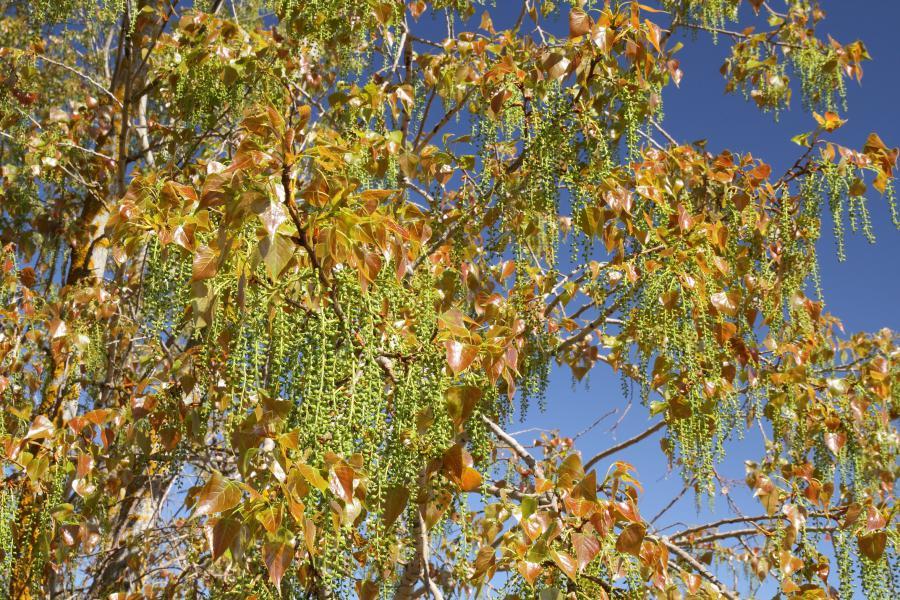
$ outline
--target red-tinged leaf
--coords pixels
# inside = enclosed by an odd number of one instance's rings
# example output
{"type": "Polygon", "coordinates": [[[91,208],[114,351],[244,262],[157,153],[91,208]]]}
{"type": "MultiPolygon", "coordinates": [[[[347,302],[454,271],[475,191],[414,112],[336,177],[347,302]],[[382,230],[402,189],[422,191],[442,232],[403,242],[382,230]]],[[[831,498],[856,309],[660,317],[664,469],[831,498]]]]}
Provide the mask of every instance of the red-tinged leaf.
{"type": "Polygon", "coordinates": [[[284,206],[280,203],[267,198],[266,201],[254,202],[253,208],[268,235],[273,236],[278,230],[281,224],[287,220],[288,216],[284,206]]]}
{"type": "Polygon", "coordinates": [[[219,255],[217,251],[206,245],[200,245],[194,254],[192,268],[192,282],[211,278],[216,274],[219,260],[219,255]]]}
{"type": "Polygon", "coordinates": [[[818,124],[826,131],[833,131],[841,127],[846,121],[841,119],[836,113],[830,112],[826,112],[824,116],[814,112],[813,115],[818,124]]]}
{"type": "Polygon", "coordinates": [[[358,585],[358,590],[359,600],[377,600],[379,593],[379,585],[373,581],[367,580],[358,585]]]}
{"type": "Polygon", "coordinates": [[[596,537],[590,534],[574,533],[572,536],[572,545],[576,555],[578,570],[581,571],[600,553],[600,544],[596,537]]]}
{"type": "Polygon", "coordinates": [[[736,314],[737,308],[735,301],[730,295],[725,292],[718,292],[711,295],[710,298],[711,303],[719,312],[730,316],[736,314]]]}
{"type": "Polygon", "coordinates": [[[200,491],[195,509],[195,516],[208,515],[223,512],[235,507],[240,503],[242,495],[240,487],[236,484],[228,480],[218,472],[214,472],[212,476],[200,491]]]}
{"type": "Polygon", "coordinates": [[[521,576],[525,579],[528,584],[533,586],[537,579],[543,571],[543,568],[537,563],[525,561],[519,561],[517,564],[517,570],[521,576]]]}
{"type": "Polygon", "coordinates": [[[489,544],[479,549],[474,562],[475,570],[473,574],[473,579],[478,579],[484,575],[493,576],[495,570],[496,560],[495,551],[489,544]]]}
{"type": "Polygon", "coordinates": [[[331,469],[329,473],[329,487],[331,491],[343,501],[347,503],[351,502],[353,498],[354,488],[354,480],[357,475],[353,468],[346,464],[336,464],[331,469]]]}
{"type": "MultiPolygon", "coordinates": [[[[211,169],[202,186],[199,208],[208,208],[221,205],[225,200],[225,185],[228,180],[222,173],[211,169]]],[[[217,163],[210,163],[210,165],[215,165],[212,169],[217,169],[222,166],[217,163]]]]}
{"type": "Polygon", "coordinates": [[[309,518],[305,518],[303,527],[304,541],[309,554],[314,556],[318,553],[316,544],[317,532],[317,528],[315,522],[309,518]]]}
{"type": "Polygon", "coordinates": [[[873,561],[879,560],[882,556],[886,547],[887,535],[886,531],[876,531],[857,538],[859,550],[863,556],[873,561]]]}
{"type": "Polygon", "coordinates": [[[52,422],[45,415],[38,415],[31,424],[27,433],[24,439],[37,439],[49,437],[53,434],[55,428],[52,422]]]}
{"type": "Polygon", "coordinates": [[[569,14],[569,36],[572,38],[582,36],[587,34],[591,31],[593,24],[591,17],[582,9],[578,8],[573,8],[569,14]]]}
{"type": "Polygon", "coordinates": [[[534,540],[540,536],[546,529],[548,519],[546,513],[542,512],[533,514],[526,518],[522,519],[520,526],[530,540],[534,540]]]}
{"type": "Polygon", "coordinates": [[[465,371],[471,364],[477,355],[478,349],[474,346],[456,341],[447,341],[445,344],[448,365],[455,375],[465,371]]]}
{"type": "Polygon", "coordinates": [[[289,504],[289,510],[291,515],[297,523],[302,523],[305,517],[305,506],[302,501],[298,501],[291,497],[288,498],[289,504]]]}
{"type": "Polygon", "coordinates": [[[643,524],[637,523],[630,523],[620,534],[616,542],[616,550],[619,552],[630,554],[636,557],[640,557],[640,551],[642,543],[646,533],[646,528],[643,524]]]}
{"type": "Polygon", "coordinates": [[[164,202],[176,205],[181,205],[187,203],[192,203],[196,201],[198,197],[196,192],[192,186],[178,183],[170,180],[165,182],[160,192],[160,199],[164,202]]]}
{"type": "Polygon", "coordinates": [[[189,252],[193,252],[195,247],[195,226],[187,226],[178,225],[172,233],[173,242],[189,252]]]}
{"type": "Polygon", "coordinates": [[[680,83],[683,78],[683,72],[680,68],[680,62],[676,59],[671,59],[667,61],[667,69],[672,80],[678,88],[680,85],[680,83]]]}
{"type": "Polygon", "coordinates": [[[425,510],[425,520],[427,529],[431,529],[441,518],[448,509],[453,499],[453,494],[448,491],[445,491],[440,493],[434,498],[427,503],[425,510]]]}
{"type": "Polygon", "coordinates": [[[679,204],[677,208],[677,224],[679,229],[683,232],[690,230],[693,224],[693,219],[689,211],[683,204],[679,204]]]}
{"type": "Polygon", "coordinates": [[[867,509],[866,531],[873,531],[881,529],[887,526],[887,520],[882,512],[874,506],[870,505],[867,509]]]}
{"type": "Polygon", "coordinates": [[[837,431],[835,432],[825,432],[824,437],[826,447],[837,456],[846,443],[846,435],[841,431],[837,431]]]}
{"type": "Polygon", "coordinates": [[[557,483],[560,488],[568,490],[572,488],[576,481],[583,479],[585,475],[581,459],[578,454],[571,454],[561,463],[558,473],[558,478],[557,483]]]}
{"type": "Polygon", "coordinates": [[[48,331],[50,334],[51,339],[57,339],[63,337],[67,334],[67,326],[64,320],[56,318],[49,324],[48,331]]]}
{"type": "Polygon", "coordinates": [[[277,587],[279,587],[284,574],[291,563],[293,552],[292,546],[283,542],[272,542],[263,545],[263,559],[268,570],[270,582],[277,587]]]}
{"type": "Polygon", "coordinates": [[[782,511],[788,518],[795,533],[805,526],[806,520],[805,511],[800,507],[794,504],[786,504],[782,507],[782,511]]]}
{"type": "Polygon", "coordinates": [[[72,488],[80,497],[85,498],[93,494],[96,490],[96,486],[92,484],[83,478],[75,478],[72,483],[72,488]]]}
{"type": "Polygon", "coordinates": [[[693,596],[696,595],[700,588],[702,581],[699,575],[685,571],[681,571],[681,576],[689,593],[693,596]]]}
{"type": "Polygon", "coordinates": [[[646,34],[647,38],[659,54],[662,54],[662,50],[660,45],[662,37],[662,33],[661,28],[650,20],[645,20],[645,24],[647,28],[647,32],[646,34]]]}
{"type": "Polygon", "coordinates": [[[385,528],[389,528],[397,519],[401,515],[407,504],[410,494],[407,488],[400,486],[396,486],[389,489],[386,494],[382,518],[385,528]]]}
{"type": "Polygon", "coordinates": [[[452,477],[459,477],[464,467],[470,467],[474,464],[471,456],[461,443],[457,443],[446,452],[443,458],[443,463],[445,468],[452,477]]]}
{"type": "Polygon", "coordinates": [[[592,503],[597,501],[597,488],[596,471],[592,470],[580,480],[573,492],[573,494],[592,503]]]}
{"type": "Polygon", "coordinates": [[[567,577],[573,581],[577,580],[578,571],[575,559],[570,555],[568,553],[551,550],[550,555],[554,562],[567,577]]]}
{"type": "Polygon", "coordinates": [[[790,551],[784,550],[778,554],[779,565],[781,573],[786,577],[788,577],[803,567],[803,560],[795,556],[790,551]]]}
{"type": "Polygon", "coordinates": [[[229,549],[238,537],[242,526],[237,519],[224,518],[216,521],[214,525],[209,530],[209,540],[213,562],[220,557],[229,549]]]}

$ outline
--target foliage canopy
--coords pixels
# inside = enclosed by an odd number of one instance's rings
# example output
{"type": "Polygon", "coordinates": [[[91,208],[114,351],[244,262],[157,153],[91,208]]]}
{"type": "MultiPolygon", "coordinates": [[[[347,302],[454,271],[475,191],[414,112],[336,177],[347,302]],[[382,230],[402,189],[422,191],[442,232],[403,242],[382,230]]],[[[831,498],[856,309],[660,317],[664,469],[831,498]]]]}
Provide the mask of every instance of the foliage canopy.
{"type": "Polygon", "coordinates": [[[513,1],[484,6],[475,0],[1,0],[0,5],[0,453],[0,592],[8,597],[431,598],[747,597],[767,578],[787,597],[894,598],[900,593],[895,500],[900,406],[897,339],[892,331],[847,336],[818,295],[817,245],[827,205],[841,257],[845,227],[872,236],[867,196],[893,204],[893,172],[898,154],[873,133],[859,149],[836,144],[848,81],[861,79],[866,46],[817,36],[823,8],[810,0],[513,1]],[[784,174],[750,154],[678,142],[663,129],[662,90],[681,81],[678,35],[713,35],[731,50],[722,70],[727,89],[778,115],[797,90],[814,129],[795,138],[799,158],[784,174]],[[651,424],[646,432],[592,458],[581,456],[571,438],[547,436],[528,449],[504,430],[515,411],[542,397],[554,365],[567,366],[579,381],[593,369],[611,369],[638,388],[651,424]],[[716,494],[717,465],[732,439],[757,426],[766,440],[764,455],[747,462],[746,482],[758,502],[730,519],[663,532],[639,512],[641,485],[617,453],[662,429],[662,453],[697,497],[716,494]],[[755,27],[733,31],[741,9],[755,27]],[[741,591],[723,582],[733,569],[741,591]]]}

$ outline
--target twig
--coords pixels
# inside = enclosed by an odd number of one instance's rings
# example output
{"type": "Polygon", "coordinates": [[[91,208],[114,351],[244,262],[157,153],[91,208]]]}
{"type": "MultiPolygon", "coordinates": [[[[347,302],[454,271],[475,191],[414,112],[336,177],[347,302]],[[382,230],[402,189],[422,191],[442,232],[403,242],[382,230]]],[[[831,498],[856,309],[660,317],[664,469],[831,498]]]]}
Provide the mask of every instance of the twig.
{"type": "Polygon", "coordinates": [[[416,146],[412,152],[419,153],[424,146],[428,144],[433,137],[463,108],[468,100],[473,94],[476,88],[472,86],[454,107],[445,113],[443,117],[436,123],[432,129],[416,146]]]}
{"type": "Polygon", "coordinates": [[[120,108],[123,108],[123,104],[110,90],[88,75],[70,66],[41,54],[36,54],[35,57],[67,70],[78,76],[91,84],[111,98],[120,108]]]}
{"type": "Polygon", "coordinates": [[[605,458],[637,443],[648,437],[665,426],[665,421],[660,421],[641,433],[633,437],[607,449],[597,454],[584,464],[584,468],[586,471],[599,461],[605,458]]]}
{"type": "Polygon", "coordinates": [[[675,497],[662,509],[648,522],[652,525],[657,521],[679,501],[694,484],[693,478],[691,481],[686,482],[679,494],[675,497]]]}

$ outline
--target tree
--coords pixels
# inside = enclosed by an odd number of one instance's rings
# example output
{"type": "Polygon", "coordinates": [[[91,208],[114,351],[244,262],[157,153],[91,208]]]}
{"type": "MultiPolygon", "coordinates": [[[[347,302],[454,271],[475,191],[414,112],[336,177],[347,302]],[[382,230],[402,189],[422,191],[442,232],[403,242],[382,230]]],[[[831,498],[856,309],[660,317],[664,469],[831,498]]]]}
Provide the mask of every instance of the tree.
{"type": "Polygon", "coordinates": [[[861,78],[866,46],[816,36],[824,12],[815,1],[665,0],[558,3],[536,0],[481,6],[474,0],[63,0],[3,0],[0,24],[0,282],[0,434],[4,479],[0,499],[0,587],[10,598],[277,597],[509,598],[744,597],[767,577],[787,597],[897,597],[900,538],[894,525],[900,403],[896,333],[846,335],[814,292],[823,205],[830,207],[840,250],[845,224],[871,234],[866,196],[884,195],[893,210],[893,171],[898,154],[873,133],[859,149],[836,144],[846,81],[861,78]],[[762,110],[779,112],[798,88],[814,129],[796,138],[799,159],[783,174],[749,154],[678,141],[663,129],[661,90],[679,84],[683,71],[676,54],[683,32],[715,36],[731,50],[723,70],[728,91],[741,91],[762,110]],[[540,397],[556,364],[579,380],[593,369],[611,369],[641,390],[648,430],[593,457],[581,455],[570,437],[546,436],[530,449],[506,431],[518,403],[540,397]],[[758,427],[767,441],[764,454],[747,463],[746,481],[757,499],[730,518],[662,532],[639,512],[641,486],[620,452],[662,429],[664,459],[681,471],[686,490],[701,498],[718,490],[716,465],[735,434],[758,427]],[[742,7],[755,28],[728,29],[742,7]]]}

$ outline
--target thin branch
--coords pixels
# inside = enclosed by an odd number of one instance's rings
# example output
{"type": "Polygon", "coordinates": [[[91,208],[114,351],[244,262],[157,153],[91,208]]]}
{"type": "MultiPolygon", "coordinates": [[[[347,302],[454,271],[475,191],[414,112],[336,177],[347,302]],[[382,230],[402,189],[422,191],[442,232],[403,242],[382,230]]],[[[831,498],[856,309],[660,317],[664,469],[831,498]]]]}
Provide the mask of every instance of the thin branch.
{"type": "Polygon", "coordinates": [[[676,496],[662,509],[648,522],[652,525],[655,523],[679,501],[694,484],[694,479],[685,483],[682,489],[677,496],[676,496]]]}
{"type": "MultiPolygon", "coordinates": [[[[766,531],[759,528],[747,528],[715,533],[683,543],[694,545],[702,544],[724,539],[748,537],[758,535],[770,535],[766,531]]],[[[820,527],[807,527],[802,530],[808,532],[829,533],[836,530],[838,526],[822,526],[820,527]]]]}
{"type": "Polygon", "coordinates": [[[715,585],[724,596],[730,600],[738,600],[739,598],[736,593],[727,588],[713,573],[706,569],[703,565],[687,552],[673,543],[667,537],[659,537],[660,541],[673,553],[690,565],[697,573],[715,585]]]}
{"type": "Polygon", "coordinates": [[[454,107],[446,112],[443,116],[434,126],[431,130],[416,146],[412,152],[416,153],[420,152],[423,147],[428,144],[433,137],[461,110],[465,107],[467,101],[473,94],[476,88],[472,86],[454,107]]]}
{"type": "MultiPolygon", "coordinates": [[[[727,518],[703,525],[693,527],[672,535],[671,539],[679,539],[690,536],[690,535],[719,527],[723,525],[742,523],[751,523],[780,520],[787,517],[779,513],[774,515],[742,516],[727,518]]],[[[824,513],[814,513],[806,516],[809,518],[826,518],[829,516],[824,513]]]]}
{"type": "MultiPolygon", "coordinates": [[[[759,34],[748,34],[732,30],[693,23],[683,22],[678,25],[697,30],[705,31],[729,36],[736,39],[751,39],[759,34]]],[[[797,49],[803,48],[799,44],[795,44],[779,40],[772,39],[771,34],[761,34],[766,36],[767,43],[774,45],[797,49]]]]}
{"type": "Polygon", "coordinates": [[[59,145],[66,147],[72,148],[92,155],[110,161],[114,160],[113,158],[107,155],[91,149],[69,142],[63,142],[59,145]]]}
{"type": "Polygon", "coordinates": [[[123,108],[123,104],[110,90],[88,75],[70,66],[41,54],[34,55],[39,59],[69,71],[88,82],[108,96],[121,108],[123,108]]]}
{"type": "Polygon", "coordinates": [[[584,468],[586,471],[599,461],[605,458],[637,443],[643,440],[661,429],[666,425],[666,421],[660,421],[639,434],[633,437],[607,449],[597,454],[584,464],[584,468]]]}

